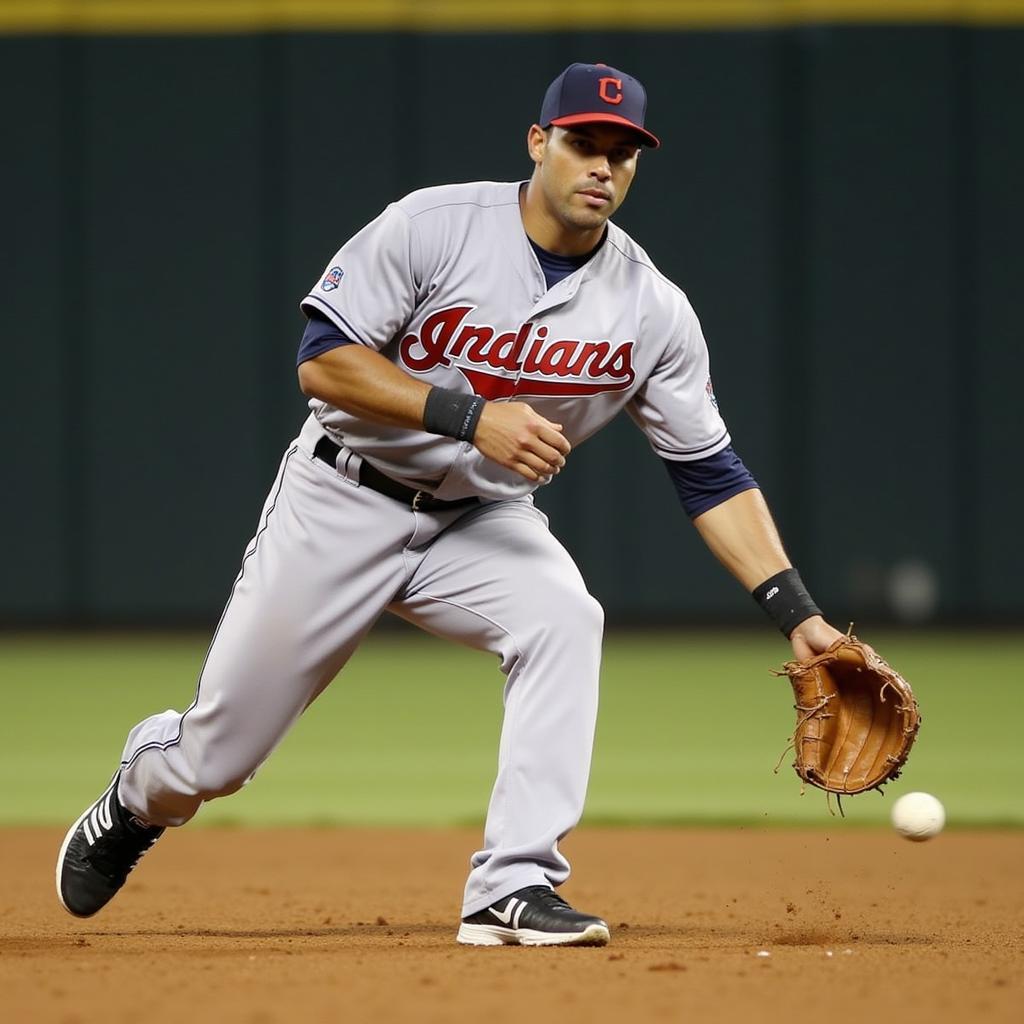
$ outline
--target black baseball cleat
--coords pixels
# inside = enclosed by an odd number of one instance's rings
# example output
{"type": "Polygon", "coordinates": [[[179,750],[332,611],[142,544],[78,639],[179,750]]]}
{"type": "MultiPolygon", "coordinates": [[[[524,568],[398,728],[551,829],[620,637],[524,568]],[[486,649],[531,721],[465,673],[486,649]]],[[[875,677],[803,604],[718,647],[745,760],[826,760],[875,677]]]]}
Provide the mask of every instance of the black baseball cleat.
{"type": "Polygon", "coordinates": [[[135,865],[163,833],[164,828],[146,825],[135,818],[121,805],[117,797],[117,786],[120,775],[118,771],[109,786],[96,802],[89,806],[69,830],[62,844],[56,867],[56,886],[59,899],[68,912],[79,917],[89,917],[104,907],[123,885],[135,865]]]}
{"type": "Polygon", "coordinates": [[[610,932],[605,920],[576,911],[549,887],[538,885],[521,889],[480,912],[463,919],[457,937],[459,943],[478,946],[521,945],[535,946],[544,945],[601,946],[609,942],[610,932]]]}

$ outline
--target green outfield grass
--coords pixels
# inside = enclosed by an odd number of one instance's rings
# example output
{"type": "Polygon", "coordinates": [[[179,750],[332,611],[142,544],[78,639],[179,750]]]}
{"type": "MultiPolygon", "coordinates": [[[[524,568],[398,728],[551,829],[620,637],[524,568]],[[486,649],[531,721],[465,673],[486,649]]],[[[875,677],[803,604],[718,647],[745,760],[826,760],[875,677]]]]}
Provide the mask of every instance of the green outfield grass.
{"type": "MultiPolygon", "coordinates": [[[[439,825],[481,821],[492,781],[500,723],[502,679],[494,658],[420,635],[381,633],[367,641],[340,678],[303,718],[251,784],[239,794],[206,806],[196,821],[210,824],[360,824],[439,825]]],[[[777,776],[772,770],[793,726],[789,684],[768,674],[786,656],[787,646],[768,631],[611,634],[606,643],[602,704],[587,813],[589,823],[815,823],[828,819],[823,795],[809,790],[803,797],[787,756],[777,776]]],[[[198,636],[30,636],[0,636],[0,693],[4,699],[0,732],[0,824],[63,824],[98,792],[116,765],[128,728],[150,712],[189,705],[207,640],[198,636]]],[[[951,825],[1024,825],[1024,754],[1019,736],[1024,710],[1024,640],[1007,634],[873,634],[870,638],[913,683],[925,720],[909,766],[884,798],[872,792],[845,802],[849,823],[881,824],[895,795],[917,788],[934,793],[945,802],[951,825]]]]}

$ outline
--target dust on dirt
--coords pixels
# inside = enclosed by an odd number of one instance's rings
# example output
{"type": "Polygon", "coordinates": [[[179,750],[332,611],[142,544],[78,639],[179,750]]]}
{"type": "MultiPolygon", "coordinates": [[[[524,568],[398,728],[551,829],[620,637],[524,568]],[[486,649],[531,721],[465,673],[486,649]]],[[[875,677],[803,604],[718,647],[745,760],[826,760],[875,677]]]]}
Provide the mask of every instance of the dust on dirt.
{"type": "Polygon", "coordinates": [[[563,892],[578,908],[603,915],[613,927],[610,947],[571,949],[465,948],[454,943],[464,872],[480,838],[477,830],[223,830],[193,826],[164,836],[107,910],[85,922],[66,915],[54,896],[53,866],[62,833],[37,829],[0,832],[0,972],[4,1019],[13,1022],[247,1022],[335,1021],[506,1022],[787,1021],[808,1012],[838,1021],[889,1017],[909,1021],[1019,1021],[1024,993],[1024,833],[948,833],[927,844],[911,844],[887,832],[857,831],[838,824],[819,831],[622,829],[581,828],[564,844],[575,871],[563,892]]]}

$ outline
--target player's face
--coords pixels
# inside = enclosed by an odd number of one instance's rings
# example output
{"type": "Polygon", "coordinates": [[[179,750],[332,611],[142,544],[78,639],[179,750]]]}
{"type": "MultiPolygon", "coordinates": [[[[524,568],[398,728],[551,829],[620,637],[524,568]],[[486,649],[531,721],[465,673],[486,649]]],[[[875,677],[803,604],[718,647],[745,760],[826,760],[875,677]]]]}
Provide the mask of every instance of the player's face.
{"type": "Polygon", "coordinates": [[[639,149],[635,134],[611,124],[592,123],[566,128],[553,126],[547,133],[535,125],[531,130],[528,142],[531,156],[536,164],[535,176],[539,181],[548,214],[558,220],[565,229],[589,233],[601,228],[623,202],[636,172],[639,149]]]}

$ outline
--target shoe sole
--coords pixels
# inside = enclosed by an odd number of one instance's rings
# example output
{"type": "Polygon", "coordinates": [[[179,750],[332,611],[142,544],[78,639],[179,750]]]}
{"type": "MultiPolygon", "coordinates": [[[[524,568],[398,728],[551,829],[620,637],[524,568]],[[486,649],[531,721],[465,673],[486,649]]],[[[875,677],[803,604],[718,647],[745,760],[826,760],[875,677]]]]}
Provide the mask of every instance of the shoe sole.
{"type": "Polygon", "coordinates": [[[534,946],[605,946],[610,940],[610,933],[606,925],[596,923],[589,925],[582,931],[561,933],[544,932],[527,929],[516,929],[487,925],[478,925],[462,923],[457,934],[457,940],[460,944],[478,946],[496,946],[511,945],[534,946]]]}
{"type": "Polygon", "coordinates": [[[118,781],[120,769],[114,775],[110,783],[99,798],[89,805],[76,821],[71,826],[65,836],[57,860],[55,874],[56,890],[58,898],[63,908],[74,917],[81,918],[91,917],[96,912],[85,914],[80,913],[68,907],[63,896],[61,882],[62,871],[67,849],[78,828],[94,809],[108,797],[111,791],[118,781]]]}

